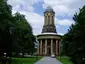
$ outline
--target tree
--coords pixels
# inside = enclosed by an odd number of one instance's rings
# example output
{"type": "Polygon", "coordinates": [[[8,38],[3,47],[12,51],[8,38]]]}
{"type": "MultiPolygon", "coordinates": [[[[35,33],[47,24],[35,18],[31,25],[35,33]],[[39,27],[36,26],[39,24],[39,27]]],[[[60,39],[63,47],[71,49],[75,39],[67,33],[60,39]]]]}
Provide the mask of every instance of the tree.
{"type": "Polygon", "coordinates": [[[8,5],[6,0],[0,0],[0,51],[1,55],[0,53],[1,56],[5,51],[8,55],[11,50],[11,44],[12,44],[10,39],[11,39],[9,28],[10,28],[10,24],[12,20],[12,16],[11,12],[12,14],[11,9],[12,9],[10,5],[8,5]]]}
{"type": "Polygon", "coordinates": [[[21,13],[16,13],[14,17],[12,14],[12,10],[11,12],[12,8],[8,3],[7,5],[7,0],[0,0],[0,55],[4,54],[6,52],[9,56],[11,53],[12,52],[27,52],[32,53],[34,49],[34,46],[35,38],[32,32],[32,28],[25,18],[25,16],[20,14],[21,13]],[[14,29],[12,35],[10,29],[10,27],[11,29],[13,25],[14,27],[14,29]]]}
{"type": "Polygon", "coordinates": [[[69,58],[70,56],[72,60],[75,64],[85,64],[84,60],[85,62],[85,51],[84,53],[85,47],[85,6],[82,7],[84,8],[81,8],[79,13],[76,13],[73,18],[73,19],[75,22],[75,24],[73,25],[71,25],[70,30],[69,28],[68,33],[63,36],[63,41],[62,39],[63,47],[63,48],[67,56],[68,54],[69,58]]]}
{"type": "Polygon", "coordinates": [[[17,12],[14,17],[15,23],[14,21],[15,29],[15,37],[14,35],[15,41],[13,45],[13,51],[18,53],[21,52],[24,54],[25,52],[29,53],[33,53],[34,47],[35,46],[34,43],[36,41],[34,36],[32,32],[32,28],[25,18],[25,16],[20,14],[20,13],[17,12]]]}

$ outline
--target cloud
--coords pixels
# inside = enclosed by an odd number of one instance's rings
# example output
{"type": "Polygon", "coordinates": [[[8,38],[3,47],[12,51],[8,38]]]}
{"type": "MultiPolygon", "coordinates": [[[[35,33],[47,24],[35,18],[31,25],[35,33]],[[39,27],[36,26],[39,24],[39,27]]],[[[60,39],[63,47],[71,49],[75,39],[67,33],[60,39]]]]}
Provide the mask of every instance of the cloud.
{"type": "Polygon", "coordinates": [[[58,33],[58,34],[63,36],[65,34],[63,33],[58,33]]]}
{"type": "Polygon", "coordinates": [[[26,18],[31,25],[33,29],[33,33],[36,35],[41,33],[44,22],[44,20],[43,16],[40,15],[34,12],[27,12],[19,11],[20,13],[25,15],[26,18]]]}
{"type": "Polygon", "coordinates": [[[78,8],[81,8],[84,4],[85,6],[85,0],[80,1],[82,0],[44,0],[43,8],[45,9],[48,5],[52,6],[52,7],[56,13],[57,17],[58,15],[61,16],[66,15],[70,16],[74,16],[72,15],[80,9],[78,8]]]}
{"type": "Polygon", "coordinates": [[[12,5],[13,6],[15,6],[19,4],[22,4],[27,5],[25,4],[29,5],[33,5],[39,2],[42,2],[42,0],[8,0],[8,3],[12,5]]]}
{"type": "Polygon", "coordinates": [[[74,24],[74,21],[72,20],[66,19],[58,20],[60,19],[55,19],[55,24],[58,25],[71,26],[69,25],[74,24]]]}
{"type": "Polygon", "coordinates": [[[40,34],[41,33],[44,22],[44,20],[43,16],[40,15],[36,13],[28,13],[26,16],[27,19],[31,25],[32,25],[34,34],[40,34]],[[28,14],[29,14],[29,15],[28,16],[28,14]]]}
{"type": "Polygon", "coordinates": [[[12,5],[13,9],[13,10],[20,11],[20,10],[24,11],[33,12],[34,10],[34,9],[33,5],[38,3],[43,1],[41,0],[8,0],[8,2],[7,0],[8,4],[12,5]]]}
{"type": "Polygon", "coordinates": [[[25,11],[29,11],[27,12],[32,11],[30,12],[34,11],[34,9],[32,5],[34,3],[35,5],[36,1],[29,1],[28,3],[28,0],[24,1],[26,0],[8,0],[8,2],[11,6],[12,5],[13,8],[11,9],[14,11],[22,11],[20,10],[25,11]]]}
{"type": "MultiPolygon", "coordinates": [[[[49,5],[52,6],[52,7],[54,10],[56,14],[56,16],[58,16],[62,17],[67,16],[71,16],[72,17],[74,13],[78,11],[80,7],[81,8],[84,4],[85,6],[85,0],[80,1],[82,0],[8,0],[8,2],[11,6],[12,5],[13,8],[12,11],[13,14],[17,12],[17,11],[21,13],[22,14],[24,14],[26,18],[33,28],[33,33],[36,35],[41,33],[44,22],[44,20],[43,16],[42,16],[39,14],[35,12],[35,8],[33,7],[35,4],[39,4],[39,2],[44,2],[42,4],[44,9],[47,9],[45,8],[49,5]]],[[[65,19],[59,19],[56,17],[55,20],[56,28],[61,28],[61,26],[70,26],[73,22],[74,24],[73,20],[67,19],[69,18],[65,19]]],[[[60,34],[64,34],[65,33],[59,32],[60,34]]]]}
{"type": "Polygon", "coordinates": [[[43,16],[40,15],[34,12],[35,7],[34,9],[33,5],[38,3],[43,1],[41,0],[8,0],[8,4],[12,5],[13,9],[12,7],[12,14],[16,13],[17,11],[21,13],[22,14],[24,14],[26,18],[31,25],[33,29],[33,33],[36,34],[37,34],[41,33],[42,29],[41,29],[43,26],[44,19],[43,16]]]}

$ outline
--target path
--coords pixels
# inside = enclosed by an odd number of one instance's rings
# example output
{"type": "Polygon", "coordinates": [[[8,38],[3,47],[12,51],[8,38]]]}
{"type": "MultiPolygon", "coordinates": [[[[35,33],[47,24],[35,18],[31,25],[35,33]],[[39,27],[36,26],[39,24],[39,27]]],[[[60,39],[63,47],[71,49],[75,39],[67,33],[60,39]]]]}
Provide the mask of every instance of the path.
{"type": "Polygon", "coordinates": [[[34,64],[64,64],[62,63],[57,60],[55,59],[57,58],[46,57],[44,57],[37,62],[34,64]]]}

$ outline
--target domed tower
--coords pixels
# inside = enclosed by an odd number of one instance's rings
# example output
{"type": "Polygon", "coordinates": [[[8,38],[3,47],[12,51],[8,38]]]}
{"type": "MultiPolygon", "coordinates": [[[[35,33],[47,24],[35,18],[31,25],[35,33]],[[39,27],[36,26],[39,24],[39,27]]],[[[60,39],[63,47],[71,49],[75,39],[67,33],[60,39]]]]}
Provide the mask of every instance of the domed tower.
{"type": "Polygon", "coordinates": [[[57,34],[55,24],[54,26],[54,21],[55,13],[52,8],[53,7],[48,6],[45,11],[44,14],[44,25],[42,31],[42,33],[38,35],[37,36],[38,44],[37,53],[38,55],[42,55],[49,56],[53,54],[58,55],[60,54],[60,48],[61,36],[57,34]]]}
{"type": "Polygon", "coordinates": [[[53,11],[52,7],[48,6],[45,11],[44,14],[44,25],[42,31],[42,33],[48,33],[48,32],[52,33],[56,33],[56,29],[54,23],[55,12],[53,11]]]}

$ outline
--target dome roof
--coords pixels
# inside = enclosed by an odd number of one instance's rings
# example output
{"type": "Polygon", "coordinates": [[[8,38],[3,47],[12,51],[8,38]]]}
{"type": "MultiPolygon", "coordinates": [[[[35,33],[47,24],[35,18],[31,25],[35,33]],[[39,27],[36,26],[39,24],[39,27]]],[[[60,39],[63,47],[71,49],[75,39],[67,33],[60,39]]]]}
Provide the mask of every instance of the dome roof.
{"type": "Polygon", "coordinates": [[[48,6],[45,11],[53,11],[53,8],[50,6],[48,6]]]}

